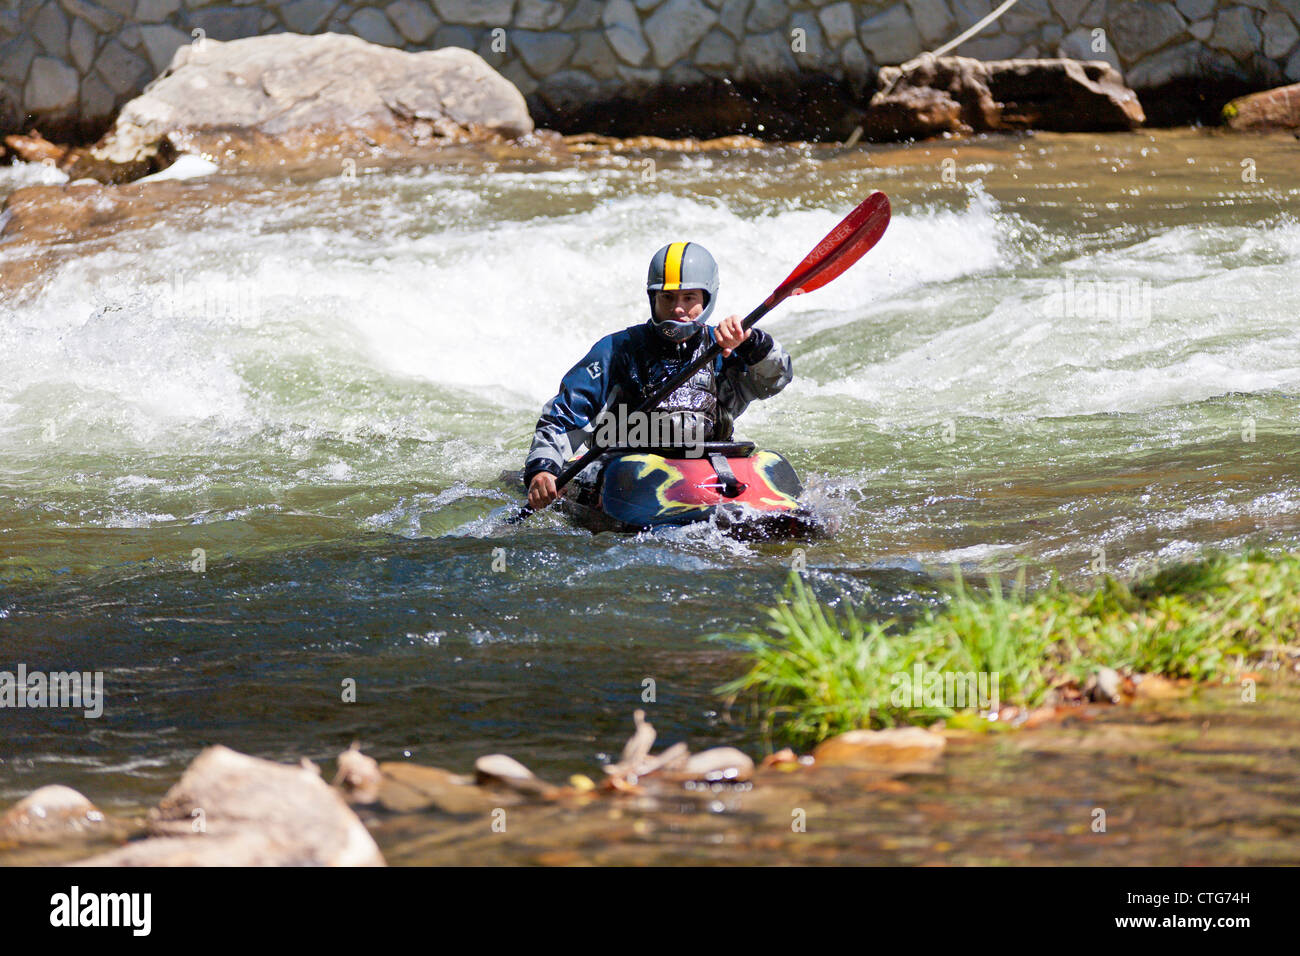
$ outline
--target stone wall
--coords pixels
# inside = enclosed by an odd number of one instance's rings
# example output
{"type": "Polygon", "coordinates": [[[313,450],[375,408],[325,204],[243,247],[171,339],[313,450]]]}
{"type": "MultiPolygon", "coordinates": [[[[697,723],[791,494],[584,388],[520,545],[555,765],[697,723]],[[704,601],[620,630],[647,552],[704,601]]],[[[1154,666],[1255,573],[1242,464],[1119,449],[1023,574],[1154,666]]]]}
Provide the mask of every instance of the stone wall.
{"type": "MultiPolygon", "coordinates": [[[[755,86],[830,82],[856,96],[865,91],[879,65],[896,63],[945,43],[992,10],[992,0],[788,0],[243,0],[8,0],[0,15],[0,131],[9,132],[34,123],[49,135],[90,136],[102,130],[120,107],[168,64],[176,47],[204,36],[221,40],[278,32],[354,34],[373,42],[416,51],[453,44],[475,50],[520,88],[539,121],[561,124],[595,102],[631,104],[648,91],[738,84],[751,100],[755,86]]],[[[953,52],[983,59],[1061,55],[1110,61],[1120,67],[1131,85],[1142,92],[1198,77],[1254,89],[1300,79],[1300,0],[1020,0],[1001,19],[953,52]]]]}

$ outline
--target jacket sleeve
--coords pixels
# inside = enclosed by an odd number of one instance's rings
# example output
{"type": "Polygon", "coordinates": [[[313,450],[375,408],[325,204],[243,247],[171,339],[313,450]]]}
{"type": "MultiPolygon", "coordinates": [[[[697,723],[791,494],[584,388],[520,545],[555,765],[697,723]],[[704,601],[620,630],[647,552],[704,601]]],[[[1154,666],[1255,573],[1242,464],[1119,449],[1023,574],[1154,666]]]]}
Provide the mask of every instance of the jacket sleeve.
{"type": "Polygon", "coordinates": [[[792,362],[790,357],[774,338],[761,330],[753,329],[749,338],[724,361],[718,395],[721,409],[731,421],[738,417],[753,400],[770,398],[780,392],[793,378],[792,362]]]}
{"type": "Polygon", "coordinates": [[[558,394],[547,402],[537,423],[532,444],[525,463],[525,483],[530,482],[536,473],[544,471],[558,476],[565,464],[590,439],[600,415],[611,405],[618,391],[612,384],[614,376],[613,362],[615,357],[612,339],[610,335],[597,343],[586,356],[563,377],[558,394]]]}

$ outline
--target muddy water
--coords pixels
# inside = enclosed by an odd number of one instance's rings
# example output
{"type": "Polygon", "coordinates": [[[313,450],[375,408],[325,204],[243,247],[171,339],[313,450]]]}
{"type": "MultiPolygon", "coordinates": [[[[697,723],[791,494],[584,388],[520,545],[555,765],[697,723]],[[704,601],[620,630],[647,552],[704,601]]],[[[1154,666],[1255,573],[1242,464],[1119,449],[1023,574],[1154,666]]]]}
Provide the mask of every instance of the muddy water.
{"type": "MultiPolygon", "coordinates": [[[[54,781],[79,787],[107,809],[132,812],[156,800],[203,744],[218,742],[273,759],[327,761],[356,738],[375,756],[464,770],[478,754],[506,750],[552,780],[592,769],[621,743],[648,676],[657,682],[654,718],[664,739],[762,749],[756,728],[741,715],[727,722],[711,689],[738,672],[737,655],[703,634],[757,624],[790,569],[794,544],[738,544],[707,528],[631,538],[580,533],[549,514],[516,529],[499,522],[515,493],[496,478],[520,465],[535,414],[565,371],[599,335],[642,320],[644,262],[677,235],[704,242],[722,263],[721,314],[748,311],[867,190],[889,192],[896,216],[884,241],[853,271],[763,321],[794,355],[796,382],[739,422],[744,434],[787,455],[809,484],[809,501],[840,516],[842,532],[805,552],[813,586],[826,596],[849,592],[873,615],[906,617],[934,599],[934,576],[1054,566],[1080,580],[1102,565],[1125,574],[1214,547],[1295,546],[1300,528],[1300,476],[1295,457],[1300,181],[1293,140],[1175,131],[1125,135],[998,138],[888,150],[776,147],[752,153],[636,156],[412,170],[308,182],[240,180],[201,184],[169,213],[63,241],[0,313],[0,669],[103,671],[108,699],[96,722],[65,711],[2,711],[0,800],[54,781]]],[[[944,772],[979,781],[994,768],[1030,804],[1047,779],[1039,760],[997,744],[954,748],[944,772]]],[[[1058,784],[1081,799],[1098,760],[1081,760],[1058,784]]],[[[1248,767],[1224,766],[1224,785],[1266,798],[1248,767]]],[[[31,248],[0,243],[0,267],[31,259],[31,248]]],[[[3,172],[9,188],[49,174],[21,167],[3,172]]],[[[403,860],[419,859],[408,834],[386,844],[403,860]]],[[[1147,781],[1152,807],[1183,798],[1147,781]]],[[[919,793],[940,778],[904,781],[919,793]]]]}

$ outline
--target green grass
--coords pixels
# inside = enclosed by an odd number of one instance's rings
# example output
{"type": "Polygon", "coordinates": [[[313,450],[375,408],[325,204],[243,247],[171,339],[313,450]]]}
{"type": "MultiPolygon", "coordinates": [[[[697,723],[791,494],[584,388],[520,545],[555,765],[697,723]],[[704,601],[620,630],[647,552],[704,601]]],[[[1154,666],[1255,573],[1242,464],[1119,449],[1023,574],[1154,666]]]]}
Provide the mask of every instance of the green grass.
{"type": "Polygon", "coordinates": [[[912,675],[917,664],[926,673],[997,673],[1000,703],[1034,708],[1048,700],[1056,687],[1080,685],[1101,666],[1129,673],[1208,681],[1227,679],[1242,662],[1267,659],[1300,637],[1300,554],[1253,554],[1242,557],[1219,556],[1166,569],[1131,586],[1106,576],[1092,591],[1070,590],[1055,579],[1042,591],[1026,594],[1022,576],[1007,590],[994,578],[987,591],[975,591],[959,578],[947,588],[947,603],[903,629],[894,621],[862,622],[850,603],[839,613],[817,601],[799,576],[792,574],[781,601],[768,610],[769,630],[713,635],[712,639],[738,643],[747,651],[749,667],[744,675],[718,689],[718,693],[753,704],[767,733],[802,747],[850,729],[926,723],[956,715],[952,700],[917,706],[899,693],[901,675],[912,675]]]}

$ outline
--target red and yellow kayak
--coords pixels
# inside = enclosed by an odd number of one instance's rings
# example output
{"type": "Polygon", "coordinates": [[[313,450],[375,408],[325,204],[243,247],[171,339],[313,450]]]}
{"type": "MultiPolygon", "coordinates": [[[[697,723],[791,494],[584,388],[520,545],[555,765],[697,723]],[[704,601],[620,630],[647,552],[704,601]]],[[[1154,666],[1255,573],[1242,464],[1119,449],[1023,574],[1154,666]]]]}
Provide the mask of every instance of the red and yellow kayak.
{"type": "Polygon", "coordinates": [[[684,449],[611,448],[595,467],[578,476],[558,506],[578,524],[594,531],[636,531],[713,520],[719,527],[746,538],[817,537],[830,533],[826,523],[797,502],[803,488],[791,464],[780,453],[756,450],[750,442],[709,443],[684,449]]]}

